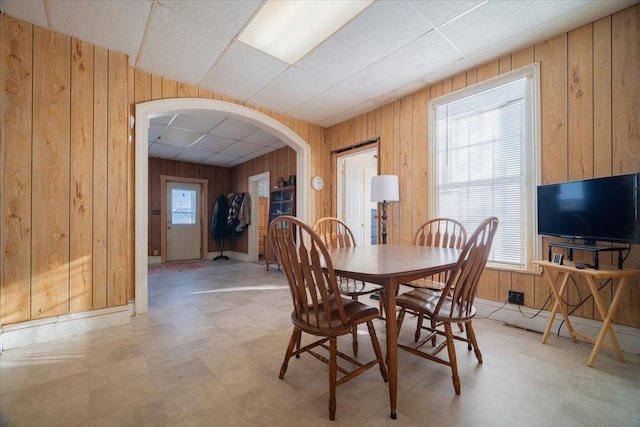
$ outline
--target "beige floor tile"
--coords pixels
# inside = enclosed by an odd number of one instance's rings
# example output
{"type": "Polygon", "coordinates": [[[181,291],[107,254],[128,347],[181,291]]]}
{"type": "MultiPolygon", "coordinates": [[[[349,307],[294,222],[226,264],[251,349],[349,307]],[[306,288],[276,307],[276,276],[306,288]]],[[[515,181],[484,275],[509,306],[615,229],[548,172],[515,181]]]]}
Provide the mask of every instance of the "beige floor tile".
{"type": "MultiPolygon", "coordinates": [[[[401,351],[399,355],[398,420],[389,420],[388,388],[376,367],[337,389],[337,420],[328,420],[328,378],[326,366],[308,355],[290,361],[284,380],[278,377],[292,330],[290,296],[283,273],[276,269],[266,272],[264,265],[232,261],[203,261],[203,268],[178,272],[162,272],[149,278],[149,314],[133,317],[129,325],[3,352],[0,356],[0,427],[53,425],[74,426],[351,426],[548,426],[640,426],[640,355],[626,354],[626,364],[604,349],[591,369],[585,365],[592,345],[551,335],[546,346],[540,343],[541,334],[506,326],[489,318],[473,320],[484,362],[480,364],[463,343],[456,343],[462,394],[455,396],[449,368],[401,351]]],[[[360,361],[374,357],[364,326],[359,333],[360,361]]],[[[412,343],[416,318],[407,315],[399,338],[401,342],[412,343]]],[[[339,338],[339,350],[351,355],[351,336],[339,338]]],[[[384,321],[374,322],[382,348],[386,343],[384,321]]],[[[377,301],[361,297],[362,302],[377,307],[377,301]]]]}

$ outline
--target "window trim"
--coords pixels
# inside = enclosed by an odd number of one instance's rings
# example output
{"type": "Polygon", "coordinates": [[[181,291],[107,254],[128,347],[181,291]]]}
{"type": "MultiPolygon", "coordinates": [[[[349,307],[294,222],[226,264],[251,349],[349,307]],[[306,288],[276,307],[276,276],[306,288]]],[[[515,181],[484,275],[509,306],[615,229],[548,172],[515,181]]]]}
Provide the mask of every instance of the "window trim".
{"type": "Polygon", "coordinates": [[[525,250],[525,263],[521,266],[503,263],[488,262],[486,267],[504,270],[522,272],[540,272],[531,262],[542,257],[542,239],[537,233],[537,221],[536,216],[537,210],[536,189],[541,183],[541,125],[540,66],[537,62],[430,100],[428,106],[428,123],[429,133],[428,137],[429,149],[429,214],[432,219],[435,215],[436,197],[436,168],[434,152],[435,136],[435,112],[437,107],[461,99],[465,98],[524,77],[531,78],[526,87],[527,96],[525,100],[526,116],[526,138],[533,143],[527,145],[527,168],[529,172],[526,182],[528,194],[527,199],[527,205],[531,207],[531,221],[526,226],[526,235],[532,237],[526,239],[527,243],[525,250]]]}

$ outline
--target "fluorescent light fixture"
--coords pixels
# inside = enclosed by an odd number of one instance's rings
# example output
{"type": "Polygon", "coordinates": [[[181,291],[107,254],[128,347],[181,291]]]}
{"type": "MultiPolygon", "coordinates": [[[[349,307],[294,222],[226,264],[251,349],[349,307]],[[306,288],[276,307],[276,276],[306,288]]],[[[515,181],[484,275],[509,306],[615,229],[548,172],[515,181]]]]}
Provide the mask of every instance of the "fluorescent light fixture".
{"type": "Polygon", "coordinates": [[[238,37],[238,40],[292,65],[325,40],[373,2],[373,0],[268,0],[238,37]]]}

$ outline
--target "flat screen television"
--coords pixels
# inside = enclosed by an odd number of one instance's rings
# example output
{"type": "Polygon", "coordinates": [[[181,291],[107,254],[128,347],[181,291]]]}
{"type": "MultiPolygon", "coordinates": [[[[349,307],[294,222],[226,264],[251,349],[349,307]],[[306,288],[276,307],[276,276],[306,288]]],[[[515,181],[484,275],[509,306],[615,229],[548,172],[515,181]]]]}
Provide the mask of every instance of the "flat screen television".
{"type": "Polygon", "coordinates": [[[640,244],[639,191],[640,173],[622,175],[537,186],[537,206],[538,234],[573,239],[582,239],[586,245],[595,245],[596,241],[636,244],[640,244]]]}

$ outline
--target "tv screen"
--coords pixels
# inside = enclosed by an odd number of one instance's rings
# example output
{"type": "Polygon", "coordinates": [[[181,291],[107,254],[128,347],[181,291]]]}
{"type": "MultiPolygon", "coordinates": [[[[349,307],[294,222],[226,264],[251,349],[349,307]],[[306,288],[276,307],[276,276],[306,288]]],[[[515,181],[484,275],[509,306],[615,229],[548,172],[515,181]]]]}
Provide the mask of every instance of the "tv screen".
{"type": "Polygon", "coordinates": [[[538,234],[585,240],[585,244],[595,244],[595,241],[601,241],[636,244],[640,243],[639,194],[638,185],[640,173],[537,186],[538,234]]]}

